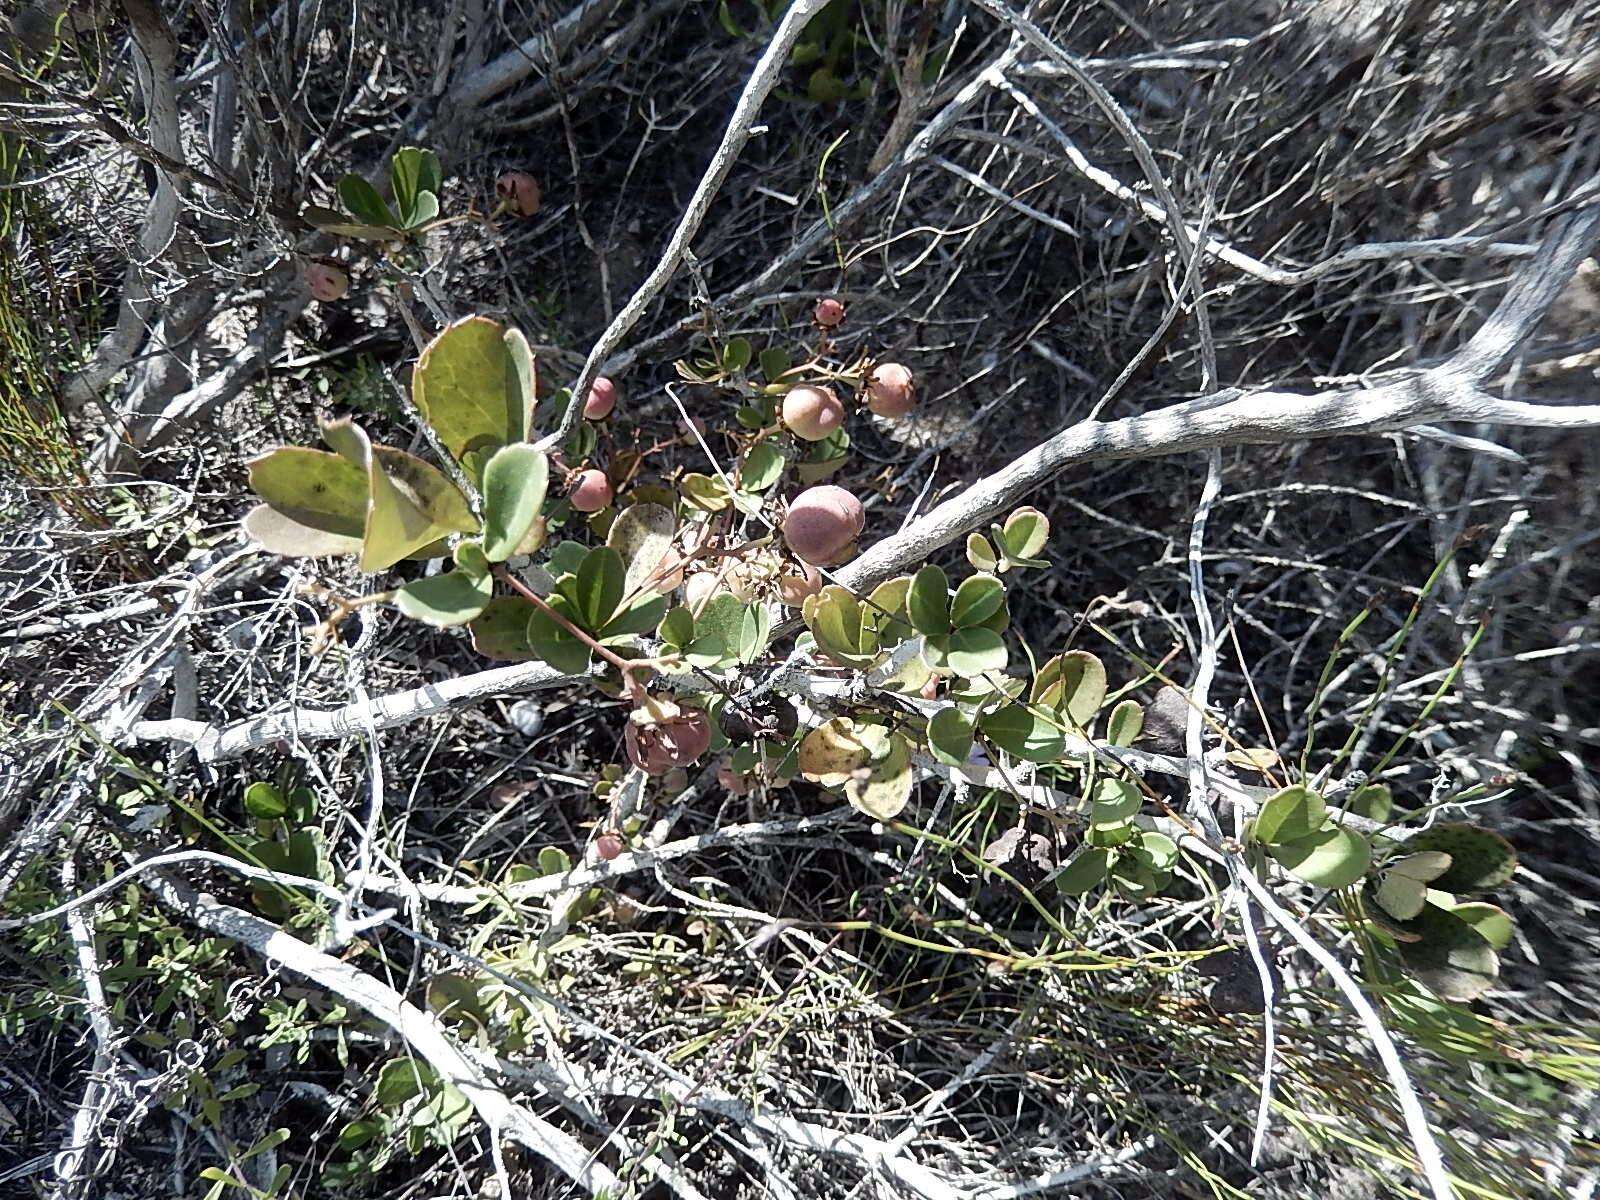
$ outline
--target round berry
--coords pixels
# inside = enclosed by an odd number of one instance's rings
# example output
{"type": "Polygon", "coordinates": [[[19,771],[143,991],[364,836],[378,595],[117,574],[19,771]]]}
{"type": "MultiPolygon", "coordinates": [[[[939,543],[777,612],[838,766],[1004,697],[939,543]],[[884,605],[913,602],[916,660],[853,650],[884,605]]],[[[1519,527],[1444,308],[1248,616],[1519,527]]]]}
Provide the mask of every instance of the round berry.
{"type": "Polygon", "coordinates": [[[617,401],[618,393],[615,383],[607,376],[598,376],[591,386],[584,407],[584,418],[592,420],[603,420],[611,414],[617,401]]]}
{"type": "Polygon", "coordinates": [[[569,493],[569,501],[574,509],[582,513],[596,513],[607,507],[613,499],[613,488],[603,472],[593,468],[579,472],[569,493]]]}
{"type": "Polygon", "coordinates": [[[843,425],[845,413],[842,403],[830,388],[804,385],[791,389],[785,396],[782,406],[782,423],[798,437],[807,441],[822,441],[843,425]]]}
{"type": "Polygon", "coordinates": [[[916,395],[913,375],[909,368],[898,362],[882,363],[873,369],[867,384],[867,406],[874,414],[885,417],[901,417],[910,412],[915,404],[916,395]]]}
{"type": "Polygon", "coordinates": [[[527,217],[534,215],[542,204],[542,189],[537,180],[530,174],[520,171],[506,171],[496,181],[496,191],[506,208],[520,216],[527,217]]]}
{"type": "Polygon", "coordinates": [[[320,302],[333,302],[341,299],[348,293],[349,281],[347,274],[337,266],[319,262],[312,262],[307,265],[304,271],[304,278],[313,297],[320,302]]]}
{"type": "Polygon", "coordinates": [[[864,526],[864,511],[859,500],[848,491],[835,485],[819,485],[806,490],[791,504],[783,525],[784,538],[792,552],[805,562],[820,566],[836,563],[848,555],[864,526]]]}
{"type": "Polygon", "coordinates": [[[833,329],[842,324],[846,315],[846,306],[835,297],[825,297],[818,300],[814,308],[813,316],[816,324],[823,329],[833,329]]]}

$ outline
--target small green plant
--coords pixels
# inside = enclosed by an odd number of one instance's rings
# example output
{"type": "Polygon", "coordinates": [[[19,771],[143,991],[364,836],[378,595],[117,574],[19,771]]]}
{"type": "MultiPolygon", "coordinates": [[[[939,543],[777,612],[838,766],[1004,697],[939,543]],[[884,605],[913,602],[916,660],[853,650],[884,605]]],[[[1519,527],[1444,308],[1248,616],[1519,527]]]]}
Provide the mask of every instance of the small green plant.
{"type": "MultiPolygon", "coordinates": [[[[579,420],[558,450],[537,441],[536,364],[523,334],[480,315],[449,324],[421,351],[410,389],[438,461],[376,444],[349,418],[323,422],[324,449],[279,447],[250,464],[250,484],[262,500],[244,526],[266,549],[297,556],[353,555],[366,573],[383,573],[410,560],[448,560],[448,567],[354,601],[332,596],[325,634],[360,604],[386,603],[425,626],[466,628],[479,652],[499,660],[540,662],[626,702],[625,760],[665,785],[708,755],[725,755],[718,777],[734,792],[806,778],[877,821],[892,822],[911,800],[918,772],[928,766],[1013,791],[1020,772],[1067,801],[1046,814],[1027,804],[989,846],[990,863],[1018,865],[1017,882],[1075,898],[1104,887],[1135,901],[1168,887],[1180,862],[1178,827],[1145,813],[1147,792],[1117,751],[1133,746],[1147,723],[1140,703],[1110,692],[1105,664],[1082,648],[1037,661],[1011,628],[1010,588],[1027,570],[1048,566],[1049,519],[1028,506],[966,539],[967,575],[954,579],[938,563],[853,591],[827,574],[856,555],[869,526],[867,507],[851,489],[823,481],[848,461],[852,417],[898,420],[916,404],[913,372],[902,363],[835,359],[833,338],[848,316],[842,302],[824,296],[812,311],[812,345],[716,340],[676,370],[703,401],[675,438],[625,449],[617,434],[620,387],[602,376],[582,399],[558,390],[541,409],[555,422],[580,401],[579,420]],[[780,664],[771,640],[786,608],[799,610],[798,657],[848,678],[839,703],[802,728],[791,697],[753,684],[780,664]],[[728,451],[709,471],[683,471],[668,452],[682,446],[698,457],[717,444],[728,451]]],[[[1494,906],[1459,898],[1503,883],[1508,851],[1486,832],[1447,825],[1414,838],[1403,852],[1362,832],[1351,815],[1386,821],[1393,801],[1380,783],[1356,793],[1347,814],[1302,782],[1268,796],[1247,832],[1252,870],[1279,868],[1300,882],[1339,893],[1360,885],[1375,930],[1409,972],[1447,999],[1472,994],[1493,977],[1510,921],[1494,906]]],[[[260,783],[246,792],[245,807],[262,828],[244,851],[258,863],[323,879],[327,855],[299,816],[296,790],[260,783]]],[[[391,167],[396,210],[346,180],[345,205],[386,237],[419,232],[437,216],[438,166],[427,154],[402,152],[391,167]]],[[[620,767],[603,772],[595,797],[613,810],[596,834],[608,858],[626,852],[632,816],[617,810],[620,767]]],[[[1276,753],[1234,747],[1228,761],[1247,771],[1277,768],[1276,753]]],[[[480,1001],[455,997],[461,1012],[492,1020],[480,1001]]],[[[513,179],[503,203],[525,208],[513,179]]],[[[435,1095],[424,1079],[409,1100],[435,1095]]]]}

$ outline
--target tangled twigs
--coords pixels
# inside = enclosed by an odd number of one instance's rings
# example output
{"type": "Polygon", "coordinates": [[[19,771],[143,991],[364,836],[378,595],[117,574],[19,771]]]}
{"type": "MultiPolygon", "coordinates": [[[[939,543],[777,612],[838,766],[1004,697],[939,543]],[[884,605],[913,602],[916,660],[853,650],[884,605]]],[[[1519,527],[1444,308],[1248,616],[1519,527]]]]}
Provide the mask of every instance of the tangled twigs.
{"type": "Polygon", "coordinates": [[[543,441],[546,446],[560,445],[570,433],[577,420],[591,385],[615,350],[673,276],[751,133],[759,110],[776,83],[792,49],[810,20],[825,7],[829,0],[795,0],[785,12],[769,44],[757,62],[733,112],[722,139],[657,264],[595,343],[572,389],[570,401],[558,427],[543,441]]]}
{"type": "Polygon", "coordinates": [[[158,871],[146,878],[159,900],[205,930],[230,939],[347,1000],[396,1032],[445,1079],[463,1091],[494,1137],[508,1137],[543,1157],[591,1194],[618,1194],[620,1185],[615,1175],[574,1138],[515,1102],[491,1082],[486,1071],[447,1036],[434,1019],[387,986],[353,966],[309,946],[271,922],[184,887],[158,871]]]}

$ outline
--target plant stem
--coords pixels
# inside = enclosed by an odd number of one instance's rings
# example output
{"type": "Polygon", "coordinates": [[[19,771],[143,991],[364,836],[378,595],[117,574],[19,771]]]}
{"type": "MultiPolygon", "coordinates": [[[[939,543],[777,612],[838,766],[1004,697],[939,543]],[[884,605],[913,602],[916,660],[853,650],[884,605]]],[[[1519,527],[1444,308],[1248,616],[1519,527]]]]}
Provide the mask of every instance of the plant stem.
{"type": "Polygon", "coordinates": [[[654,670],[654,660],[628,661],[603,646],[590,635],[552,607],[541,597],[504,567],[498,565],[494,570],[495,577],[508,586],[574,636],[605,661],[619,670],[627,696],[635,704],[642,703],[645,693],[644,686],[635,678],[633,672],[640,668],[654,670]]]}

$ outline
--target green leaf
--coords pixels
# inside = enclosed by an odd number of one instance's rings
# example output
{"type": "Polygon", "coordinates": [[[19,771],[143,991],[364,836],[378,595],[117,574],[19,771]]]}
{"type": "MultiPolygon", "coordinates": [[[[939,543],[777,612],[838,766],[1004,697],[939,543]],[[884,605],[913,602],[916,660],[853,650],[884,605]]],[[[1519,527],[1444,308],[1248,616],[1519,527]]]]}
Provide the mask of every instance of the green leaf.
{"type": "Polygon", "coordinates": [[[270,1132],[246,1150],[240,1157],[240,1161],[246,1161],[268,1150],[273,1149],[289,1140],[291,1134],[288,1128],[279,1128],[270,1132]]]}
{"type": "Polygon", "coordinates": [[[398,229],[398,221],[374,187],[358,174],[347,174],[340,180],[337,189],[340,200],[347,210],[363,224],[398,229]]]}
{"type": "Polygon", "coordinates": [[[1514,925],[1508,914],[1495,905],[1479,901],[1456,904],[1450,911],[1487,941],[1497,951],[1507,949],[1513,937],[1514,925]]]}
{"type": "Polygon", "coordinates": [[[1142,707],[1135,701],[1130,699],[1121,702],[1114,707],[1108,720],[1107,731],[1108,740],[1112,745],[1130,748],[1142,730],[1144,716],[1142,707]]]}
{"type": "Polygon", "coordinates": [[[973,533],[968,536],[966,543],[966,555],[969,562],[975,570],[986,572],[995,572],[1000,564],[995,552],[988,539],[977,533],[973,533]]]}
{"type": "Polygon", "coordinates": [[[913,576],[907,598],[907,611],[911,625],[920,633],[931,636],[946,634],[951,631],[948,579],[944,571],[938,566],[930,564],[923,567],[913,576]]]}
{"type": "Polygon", "coordinates": [[[770,633],[770,618],[762,604],[745,604],[727,592],[711,598],[695,619],[693,640],[687,648],[686,658],[692,665],[710,667],[728,666],[736,662],[751,662],[764,650],[770,633]]]}
{"type": "Polygon", "coordinates": [[[620,554],[610,547],[598,547],[589,551],[574,578],[558,585],[572,602],[576,614],[575,623],[591,634],[598,632],[615,614],[625,594],[626,572],[620,554]]]}
{"type": "Polygon", "coordinates": [[[1372,894],[1379,906],[1398,921],[1410,921],[1421,912],[1430,889],[1428,885],[1447,870],[1451,861],[1449,855],[1439,851],[1424,851],[1414,854],[1400,854],[1388,861],[1376,879],[1372,894]]]}
{"type": "Polygon", "coordinates": [[[514,554],[539,514],[546,496],[548,481],[548,462],[545,453],[525,441],[500,447],[486,463],[482,476],[484,522],[483,549],[489,562],[503,562],[514,554]]]}
{"type": "Polygon", "coordinates": [[[1176,865],[1178,854],[1177,844],[1168,835],[1155,831],[1141,831],[1137,846],[1131,853],[1139,856],[1152,871],[1159,875],[1170,873],[1176,865]]]}
{"type": "Polygon", "coordinates": [[[1068,895],[1081,895],[1104,882],[1110,870],[1113,851],[1104,847],[1086,846],[1078,851],[1056,878],[1056,885],[1059,892],[1068,895]]]}
{"type": "Polygon", "coordinates": [[[343,213],[324,207],[308,205],[301,212],[301,217],[316,229],[336,236],[383,242],[393,240],[397,232],[391,227],[353,222],[343,213]]]}
{"type": "Polygon", "coordinates": [[[577,541],[564,540],[551,549],[548,559],[549,571],[556,576],[571,574],[575,575],[582,565],[589,548],[577,541]]]}
{"type": "Polygon", "coordinates": [[[546,877],[554,875],[564,874],[572,869],[573,864],[571,858],[564,849],[556,846],[547,846],[540,849],[537,855],[538,877],[546,877]]]}
{"type": "Polygon", "coordinates": [[[982,627],[958,630],[948,636],[928,638],[925,647],[925,656],[929,664],[937,670],[948,670],[959,676],[970,678],[991,671],[1002,671],[1007,663],[1007,652],[1001,635],[982,627]]]}
{"type": "Polygon", "coordinates": [[[1293,785],[1279,791],[1264,802],[1253,825],[1253,835],[1256,840],[1269,844],[1295,841],[1317,832],[1324,826],[1327,816],[1326,805],[1319,795],[1302,785],[1293,785]]]}
{"type": "Polygon", "coordinates": [[[521,596],[502,596],[492,598],[481,614],[470,622],[469,631],[476,651],[488,658],[514,662],[532,661],[539,658],[529,639],[529,625],[532,615],[536,610],[532,604],[521,596]]]}
{"type": "Polygon", "coordinates": [[[690,644],[694,636],[695,622],[693,616],[687,607],[681,605],[673,608],[665,614],[658,628],[658,635],[665,644],[675,649],[681,650],[690,644]]]}
{"type": "Polygon", "coordinates": [[[626,603],[596,634],[597,641],[607,645],[627,640],[656,628],[666,612],[667,602],[664,597],[653,594],[643,594],[626,603]]]}
{"type": "Polygon", "coordinates": [[[1507,883],[1515,872],[1517,861],[1514,849],[1504,838],[1486,829],[1463,823],[1442,823],[1425,830],[1407,841],[1406,850],[1410,853],[1430,850],[1441,851],[1451,856],[1451,866],[1436,882],[1437,888],[1452,893],[1467,893],[1490,890],[1507,883]]]}
{"type": "Polygon", "coordinates": [[[529,435],[534,402],[535,370],[531,351],[522,333],[476,315],[446,326],[423,351],[412,375],[413,399],[446,448],[459,459],[469,450],[490,454],[499,447],[524,441],[529,435]]]}
{"type": "Polygon", "coordinates": [[[752,493],[765,491],[778,482],[782,475],[786,462],[778,447],[769,439],[758,443],[747,452],[742,462],[738,478],[738,484],[741,490],[752,493]]]}
{"type": "Polygon", "coordinates": [[[1407,929],[1418,936],[1418,941],[1399,943],[1399,953],[1408,970],[1441,999],[1463,1003],[1471,1001],[1493,986],[1499,975],[1498,956],[1493,945],[1471,924],[1452,912],[1429,903],[1407,929]]]}
{"type": "Polygon", "coordinates": [[[1086,651],[1071,651],[1047,661],[1040,669],[1034,683],[1032,697],[1035,702],[1066,714],[1073,726],[1079,729],[1087,729],[1104,702],[1106,693],[1106,674],[1104,666],[1096,656],[1086,651]]]}
{"type": "Polygon", "coordinates": [[[746,338],[738,337],[729,341],[724,345],[722,353],[722,366],[725,371],[733,372],[742,371],[751,362],[753,350],[750,342],[746,338]]]}
{"type": "Polygon", "coordinates": [[[1048,518],[1036,508],[1023,507],[1016,510],[1007,518],[1002,531],[1002,546],[1008,558],[1019,561],[1035,559],[1043,548],[1048,538],[1050,528],[1048,518]]]}
{"type": "MultiPolygon", "coordinates": [[[[635,596],[663,564],[671,548],[676,529],[676,520],[669,508],[653,503],[636,503],[621,512],[607,533],[606,544],[618,552],[625,564],[624,593],[628,596],[635,596]]],[[[659,590],[660,579],[653,591],[659,590]]]]}
{"type": "Polygon", "coordinates": [[[346,1123],[336,1139],[338,1148],[342,1151],[347,1152],[357,1149],[369,1143],[383,1131],[382,1122],[372,1119],[360,1119],[346,1123]]]}
{"type": "Polygon", "coordinates": [[[770,382],[776,382],[790,369],[791,361],[789,353],[781,347],[770,346],[760,352],[759,363],[762,375],[770,382]]]}
{"type": "Polygon", "coordinates": [[[950,607],[950,621],[957,629],[979,626],[992,618],[1003,609],[1006,598],[1005,586],[994,575],[978,574],[965,579],[958,587],[950,607]]]}
{"type": "Polygon", "coordinates": [[[930,754],[938,761],[953,766],[965,765],[969,758],[973,740],[973,722],[953,705],[937,711],[929,721],[927,731],[930,754]]]}
{"type": "Polygon", "coordinates": [[[1393,812],[1393,802],[1391,789],[1385,784],[1369,784],[1355,791],[1344,806],[1348,812],[1381,823],[1387,823],[1393,812]]]}
{"type": "Polygon", "coordinates": [[[408,453],[384,447],[373,447],[365,432],[348,419],[323,423],[322,436],[332,448],[366,473],[368,481],[368,504],[359,566],[366,572],[377,572],[454,532],[474,532],[478,525],[460,492],[438,469],[408,453]]]}
{"type": "Polygon", "coordinates": [[[245,531],[269,552],[292,557],[316,557],[359,553],[366,520],[368,485],[364,470],[337,454],[308,448],[281,447],[256,458],[249,465],[249,486],[267,503],[251,511],[244,521],[245,531]]]}
{"type": "Polygon", "coordinates": [[[396,210],[404,227],[411,228],[430,220],[437,215],[438,205],[436,194],[440,188],[441,170],[437,156],[431,151],[409,146],[398,149],[391,159],[389,169],[396,210]],[[429,213],[422,198],[424,194],[434,195],[429,213]]]}
{"type": "Polygon", "coordinates": [[[879,636],[869,611],[848,590],[836,585],[826,585],[817,595],[807,598],[802,608],[802,615],[820,650],[842,664],[863,668],[872,666],[882,652],[879,636]]]}
{"type": "MultiPolygon", "coordinates": [[[[565,674],[581,674],[588,670],[590,649],[544,611],[535,607],[528,624],[528,641],[535,656],[565,674]]],[[[569,620],[574,620],[569,605],[562,596],[548,597],[546,602],[569,620]]]]}
{"type": "Polygon", "coordinates": [[[462,625],[474,620],[484,612],[492,596],[493,580],[487,573],[458,569],[409,582],[398,590],[395,597],[396,607],[407,617],[440,628],[462,625]]]}
{"type": "Polygon", "coordinates": [[[1137,814],[1143,804],[1143,795],[1133,783],[1122,780],[1103,778],[1097,784],[1091,805],[1091,819],[1095,825],[1111,825],[1127,821],[1137,814]]]}
{"type": "Polygon", "coordinates": [[[1337,826],[1327,826],[1309,835],[1295,840],[1267,845],[1268,853],[1292,874],[1303,881],[1331,890],[1347,887],[1361,879],[1370,865],[1370,846],[1364,838],[1350,830],[1337,826]]]}
{"type": "Polygon", "coordinates": [[[264,781],[257,781],[247,787],[244,794],[244,805],[250,815],[259,819],[270,820],[285,816],[289,807],[287,798],[276,786],[264,781]]]}
{"type": "Polygon", "coordinates": [[[437,1077],[432,1067],[424,1061],[407,1058],[395,1058],[386,1062],[380,1070],[373,1094],[374,1101],[382,1107],[397,1107],[418,1096],[433,1085],[437,1077]]]}
{"type": "Polygon", "coordinates": [[[1064,747],[1064,739],[1059,730],[1022,705],[1011,704],[985,714],[979,719],[978,726],[985,738],[1011,755],[1036,763],[1053,762],[1059,757],[1064,747]]]}

